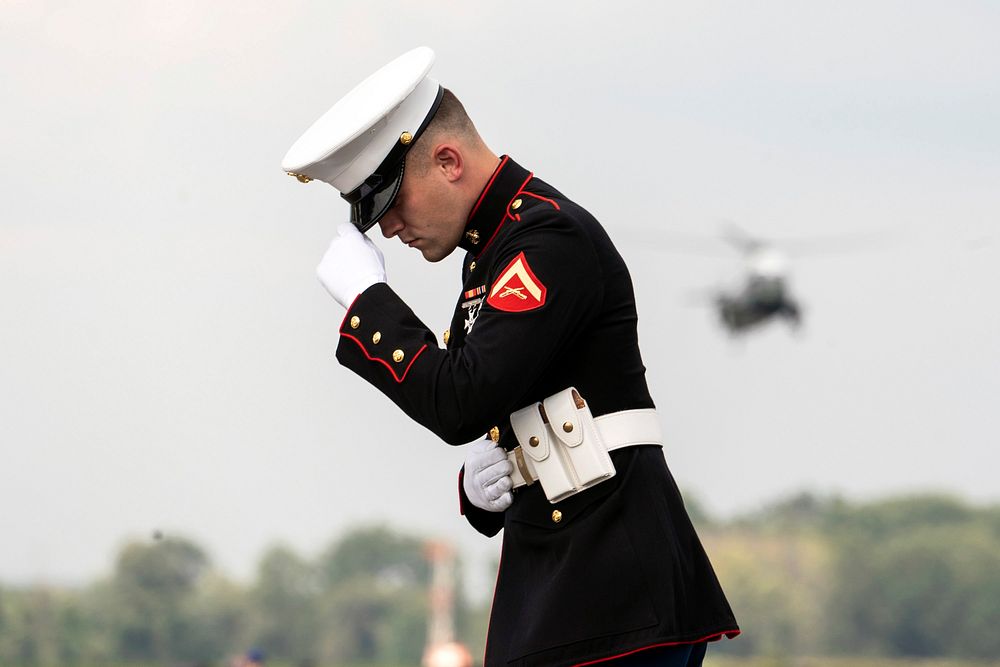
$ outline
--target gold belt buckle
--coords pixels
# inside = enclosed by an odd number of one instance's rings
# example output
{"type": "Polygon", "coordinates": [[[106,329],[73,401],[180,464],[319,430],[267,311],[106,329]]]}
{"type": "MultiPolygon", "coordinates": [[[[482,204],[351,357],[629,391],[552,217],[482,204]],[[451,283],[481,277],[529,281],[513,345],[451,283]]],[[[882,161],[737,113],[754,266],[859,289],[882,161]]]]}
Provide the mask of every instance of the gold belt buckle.
{"type": "Polygon", "coordinates": [[[531,474],[526,463],[521,446],[515,447],[513,451],[515,456],[515,460],[522,477],[525,481],[526,486],[529,486],[535,483],[536,479],[531,474]]]}

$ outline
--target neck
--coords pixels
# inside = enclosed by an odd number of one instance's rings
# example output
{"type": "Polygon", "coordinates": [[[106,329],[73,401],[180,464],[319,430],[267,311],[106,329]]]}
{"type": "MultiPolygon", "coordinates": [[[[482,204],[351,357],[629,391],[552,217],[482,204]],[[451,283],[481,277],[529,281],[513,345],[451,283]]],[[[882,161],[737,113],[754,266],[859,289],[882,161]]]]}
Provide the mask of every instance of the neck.
{"type": "Polygon", "coordinates": [[[482,193],[500,163],[500,157],[485,147],[470,159],[467,164],[469,176],[467,189],[465,193],[467,217],[472,207],[482,193]]]}

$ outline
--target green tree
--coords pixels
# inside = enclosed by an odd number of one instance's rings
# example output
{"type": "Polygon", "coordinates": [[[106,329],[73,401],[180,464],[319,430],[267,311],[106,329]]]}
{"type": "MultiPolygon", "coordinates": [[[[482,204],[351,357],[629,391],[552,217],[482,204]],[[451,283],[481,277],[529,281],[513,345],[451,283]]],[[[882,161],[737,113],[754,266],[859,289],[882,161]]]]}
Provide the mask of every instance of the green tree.
{"type": "Polygon", "coordinates": [[[192,542],[177,538],[168,538],[153,544],[135,542],[126,546],[119,555],[111,584],[116,647],[119,655],[126,660],[166,662],[193,657],[188,633],[194,625],[185,613],[194,596],[197,585],[210,566],[206,554],[192,542]]]}
{"type": "Polygon", "coordinates": [[[949,496],[928,495],[893,499],[854,507],[844,507],[831,518],[830,538],[836,551],[834,576],[838,584],[832,599],[827,645],[831,652],[911,656],[994,657],[1000,653],[1000,643],[993,629],[1000,608],[1000,533],[997,522],[997,508],[975,509],[949,496]]]}
{"type": "Polygon", "coordinates": [[[58,658],[58,611],[54,593],[47,588],[37,587],[23,590],[0,590],[0,662],[28,666],[54,664],[58,658]]]}
{"type": "Polygon", "coordinates": [[[318,659],[320,624],[320,592],[318,572],[316,566],[303,560],[287,547],[273,547],[265,554],[259,564],[256,583],[249,595],[250,638],[247,643],[262,647],[272,657],[301,665],[313,663],[318,659]]]}
{"type": "Polygon", "coordinates": [[[1000,604],[1000,542],[986,526],[961,522],[956,525],[939,524],[914,528],[908,532],[888,535],[885,540],[855,541],[843,550],[838,570],[845,583],[834,603],[835,616],[839,621],[833,638],[836,643],[873,653],[918,657],[995,657],[1000,654],[1000,636],[995,631],[1000,604]]]}
{"type": "Polygon", "coordinates": [[[319,560],[322,594],[323,638],[320,649],[321,660],[337,663],[395,661],[418,663],[422,653],[426,630],[427,600],[430,572],[422,539],[397,533],[383,526],[356,528],[329,548],[319,560]]]}
{"type": "Polygon", "coordinates": [[[384,526],[358,527],[345,535],[329,548],[320,558],[319,566],[323,586],[332,588],[345,581],[360,578],[370,578],[385,586],[396,587],[413,585],[425,586],[429,583],[430,570],[424,551],[423,539],[400,534],[384,526]]]}

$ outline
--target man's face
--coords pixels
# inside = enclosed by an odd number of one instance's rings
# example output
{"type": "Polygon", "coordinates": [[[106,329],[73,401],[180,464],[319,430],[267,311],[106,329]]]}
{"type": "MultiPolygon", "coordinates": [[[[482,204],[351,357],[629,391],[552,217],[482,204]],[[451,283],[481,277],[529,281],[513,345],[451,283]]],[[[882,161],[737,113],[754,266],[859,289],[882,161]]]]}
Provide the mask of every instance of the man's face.
{"type": "Polygon", "coordinates": [[[392,207],[378,223],[383,236],[388,239],[398,235],[401,242],[419,250],[427,261],[436,262],[448,256],[457,246],[466,223],[467,211],[459,188],[445,177],[441,171],[432,167],[424,171],[410,168],[408,163],[397,198],[392,207]]]}

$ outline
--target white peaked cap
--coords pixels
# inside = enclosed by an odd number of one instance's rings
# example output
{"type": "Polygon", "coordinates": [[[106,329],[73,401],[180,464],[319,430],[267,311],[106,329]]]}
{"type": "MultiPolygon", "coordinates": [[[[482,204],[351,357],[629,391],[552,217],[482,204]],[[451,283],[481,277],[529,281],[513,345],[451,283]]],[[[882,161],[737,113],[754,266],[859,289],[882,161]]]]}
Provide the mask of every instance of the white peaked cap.
{"type": "Polygon", "coordinates": [[[360,228],[367,229],[377,220],[365,219],[381,215],[394,198],[402,178],[402,164],[405,153],[437,109],[442,90],[438,82],[427,76],[436,57],[429,47],[418,47],[400,56],[374,73],[341,98],[292,145],[282,161],[282,169],[303,181],[320,180],[334,186],[352,205],[352,219],[360,228]],[[372,199],[379,199],[378,204],[373,206],[372,199]],[[391,164],[384,164],[391,155],[391,164]]]}

